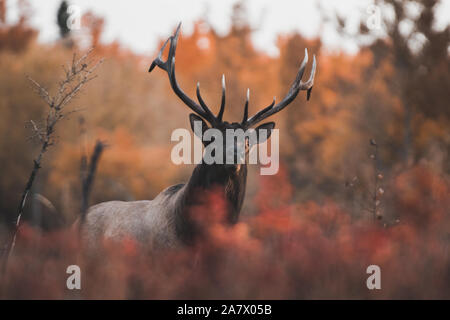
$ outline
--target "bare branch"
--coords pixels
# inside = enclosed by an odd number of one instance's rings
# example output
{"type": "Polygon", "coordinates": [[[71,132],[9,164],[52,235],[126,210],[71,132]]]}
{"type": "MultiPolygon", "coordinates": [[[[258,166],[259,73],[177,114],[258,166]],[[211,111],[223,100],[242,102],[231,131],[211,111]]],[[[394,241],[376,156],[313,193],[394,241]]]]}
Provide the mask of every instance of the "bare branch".
{"type": "Polygon", "coordinates": [[[82,158],[81,175],[82,173],[82,202],[81,211],[80,228],[83,224],[88,208],[89,198],[93,183],[96,171],[100,157],[103,151],[107,146],[103,141],[97,141],[92,155],[88,165],[85,162],[86,160],[82,158]],[[87,172],[85,171],[87,166],[87,172]]]}
{"type": "MultiPolygon", "coordinates": [[[[102,59],[93,65],[86,60],[92,52],[92,48],[78,59],[76,59],[76,54],[73,55],[71,64],[69,68],[64,67],[65,78],[59,82],[59,87],[56,94],[53,96],[40,84],[29,76],[27,77],[39,95],[49,107],[44,125],[40,128],[34,121],[30,121],[32,128],[33,134],[31,138],[38,137],[41,144],[39,155],[33,161],[33,167],[25,188],[22,194],[20,203],[16,214],[15,225],[11,237],[7,243],[3,254],[2,269],[3,274],[6,270],[7,262],[10,255],[14,248],[17,234],[25,204],[36,176],[41,166],[42,159],[48,148],[56,143],[57,137],[55,137],[55,127],[58,122],[78,110],[66,111],[65,108],[76,95],[80,92],[84,85],[95,78],[94,72],[98,66],[102,63],[102,59]]],[[[93,180],[93,173],[90,179],[93,180]]],[[[101,151],[104,145],[101,145],[101,151]]]]}
{"type": "Polygon", "coordinates": [[[49,105],[53,104],[49,94],[47,90],[37,82],[29,76],[27,76],[27,79],[34,85],[35,89],[35,90],[44,101],[49,105]]]}

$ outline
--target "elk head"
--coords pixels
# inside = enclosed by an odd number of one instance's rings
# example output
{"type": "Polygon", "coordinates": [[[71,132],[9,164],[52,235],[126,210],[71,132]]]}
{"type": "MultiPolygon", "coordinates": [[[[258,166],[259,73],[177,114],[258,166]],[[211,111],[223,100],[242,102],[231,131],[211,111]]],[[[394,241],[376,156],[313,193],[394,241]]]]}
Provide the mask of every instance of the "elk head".
{"type": "MultiPolygon", "coordinates": [[[[202,136],[208,129],[212,128],[220,131],[225,138],[227,129],[238,130],[240,129],[246,132],[260,122],[283,109],[293,101],[301,90],[307,90],[307,100],[309,100],[314,81],[316,66],[316,60],[314,55],[313,59],[312,70],[309,79],[304,83],[302,79],[308,59],[308,53],[305,48],[305,55],[295,79],[288,93],[282,101],[276,104],[274,99],[272,103],[258,112],[252,117],[248,118],[249,92],[247,88],[247,97],[244,108],[244,113],[242,121],[230,123],[222,120],[225,108],[225,96],[226,88],[224,75],[222,78],[222,96],[220,109],[217,115],[214,115],[205,103],[200,93],[200,84],[197,82],[196,96],[197,94],[198,103],[189,98],[178,85],[175,74],[175,55],[177,43],[181,25],[180,23],[177,28],[175,34],[168,38],[162,47],[157,57],[152,63],[149,69],[149,73],[157,66],[167,72],[171,86],[176,95],[194,112],[189,115],[192,130],[197,134],[196,123],[200,129],[202,136]],[[170,46],[167,61],[162,61],[162,54],[170,40],[170,46]]],[[[254,139],[250,139],[246,134],[244,141],[233,140],[231,144],[224,139],[224,151],[223,156],[230,155],[239,162],[242,161],[242,154],[237,151],[245,149],[245,159],[251,147],[265,141],[270,135],[275,126],[275,122],[267,122],[255,128],[255,132],[254,139]]],[[[210,142],[202,140],[205,146],[210,142]]]]}

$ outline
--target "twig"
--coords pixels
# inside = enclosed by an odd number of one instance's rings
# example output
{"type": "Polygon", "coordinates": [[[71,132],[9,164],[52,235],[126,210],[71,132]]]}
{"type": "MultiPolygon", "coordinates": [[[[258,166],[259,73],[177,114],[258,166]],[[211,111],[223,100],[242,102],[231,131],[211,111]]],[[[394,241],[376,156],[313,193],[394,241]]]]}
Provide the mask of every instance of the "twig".
{"type": "Polygon", "coordinates": [[[381,219],[382,217],[379,211],[379,208],[381,203],[380,198],[384,191],[379,185],[379,181],[383,179],[383,174],[379,173],[377,164],[378,158],[378,145],[374,139],[370,139],[370,144],[374,149],[374,153],[370,156],[373,161],[373,166],[374,182],[372,194],[372,211],[374,220],[381,219]]]}
{"type": "Polygon", "coordinates": [[[373,217],[375,221],[377,217],[377,191],[378,187],[377,170],[377,166],[376,164],[378,156],[378,146],[374,140],[373,139],[370,141],[375,150],[374,153],[373,164],[374,162],[374,171],[373,169],[374,177],[374,187],[372,195],[372,201],[373,199],[372,206],[373,217]]]}
{"type": "MultiPolygon", "coordinates": [[[[360,180],[356,176],[350,181],[345,182],[345,187],[349,187],[356,191],[356,186],[362,189],[362,201],[357,200],[356,202],[360,205],[361,209],[367,211],[372,214],[374,220],[381,219],[382,217],[379,211],[381,204],[381,198],[384,192],[383,188],[380,187],[380,182],[383,178],[383,174],[378,171],[377,160],[378,162],[378,145],[374,139],[370,139],[370,146],[374,148],[374,152],[370,154],[370,159],[372,160],[373,168],[374,179],[373,188],[371,191],[358,181],[360,180]],[[365,204],[364,201],[368,201],[368,205],[365,204]]],[[[371,184],[369,184],[369,188],[371,188],[371,184]]]]}

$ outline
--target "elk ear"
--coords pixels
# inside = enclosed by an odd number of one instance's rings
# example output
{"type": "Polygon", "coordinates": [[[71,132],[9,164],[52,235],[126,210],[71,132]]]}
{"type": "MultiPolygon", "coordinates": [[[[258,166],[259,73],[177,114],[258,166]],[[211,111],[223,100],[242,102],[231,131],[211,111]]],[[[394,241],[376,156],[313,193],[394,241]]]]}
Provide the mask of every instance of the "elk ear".
{"type": "Polygon", "coordinates": [[[195,135],[197,135],[201,140],[205,131],[209,128],[206,122],[199,116],[193,113],[192,112],[189,116],[189,117],[191,128],[195,135]]]}
{"type": "Polygon", "coordinates": [[[269,123],[265,123],[259,126],[254,130],[256,130],[257,140],[257,144],[259,144],[265,142],[270,136],[275,126],[275,123],[273,122],[267,122],[269,123]]]}

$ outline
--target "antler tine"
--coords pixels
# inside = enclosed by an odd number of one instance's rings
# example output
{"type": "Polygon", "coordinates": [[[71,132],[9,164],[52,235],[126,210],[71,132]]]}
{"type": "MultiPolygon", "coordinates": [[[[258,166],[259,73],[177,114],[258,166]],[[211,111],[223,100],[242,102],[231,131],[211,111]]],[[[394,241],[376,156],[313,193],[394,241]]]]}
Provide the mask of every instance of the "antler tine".
{"type": "Polygon", "coordinates": [[[156,59],[153,61],[149,69],[149,73],[153,70],[155,66],[158,66],[170,74],[170,69],[173,58],[175,55],[176,47],[180,29],[181,25],[181,21],[176,29],[175,34],[169,37],[165,42],[161,48],[156,59]],[[162,59],[162,55],[169,41],[170,41],[170,46],[169,50],[168,59],[164,62],[162,59]]]}
{"type": "Polygon", "coordinates": [[[222,121],[223,116],[225,108],[225,97],[226,89],[225,80],[225,76],[223,73],[222,78],[222,92],[221,105],[220,110],[218,114],[217,119],[220,121],[222,121]]]}
{"type": "Polygon", "coordinates": [[[314,83],[316,68],[316,59],[314,54],[313,59],[312,70],[310,76],[310,77],[307,82],[301,84],[303,86],[301,90],[307,90],[307,101],[309,101],[311,93],[314,83]]]}
{"type": "Polygon", "coordinates": [[[181,27],[181,21],[178,25],[174,35],[170,38],[172,38],[170,45],[169,52],[169,57],[175,57],[176,49],[178,41],[179,34],[181,27]]]}
{"type": "Polygon", "coordinates": [[[296,87],[300,86],[301,82],[306,66],[307,63],[309,59],[307,48],[305,48],[305,53],[304,58],[301,64],[295,80],[293,84],[290,89],[290,91],[295,90],[296,87]]]}
{"type": "Polygon", "coordinates": [[[207,106],[202,97],[200,93],[200,82],[197,82],[197,85],[196,92],[198,100],[203,109],[208,113],[209,117],[211,117],[211,119],[215,119],[215,117],[211,111],[207,106]]]}
{"type": "Polygon", "coordinates": [[[171,37],[169,37],[165,42],[161,48],[158,54],[157,58],[155,58],[150,67],[148,71],[150,73],[157,65],[164,70],[168,71],[167,68],[167,60],[166,62],[162,61],[162,54],[169,41],[170,39],[171,41],[171,37]]]}
{"type": "Polygon", "coordinates": [[[252,123],[253,119],[258,119],[267,112],[272,109],[275,104],[276,100],[276,97],[274,97],[272,103],[268,106],[258,112],[252,117],[247,121],[247,127],[249,127],[254,124],[262,120],[262,119],[257,121],[257,122],[252,123]]]}
{"type": "Polygon", "coordinates": [[[250,127],[272,115],[282,110],[293,101],[301,90],[307,90],[307,100],[309,100],[312,88],[314,83],[314,79],[316,70],[316,59],[314,54],[311,72],[309,79],[305,82],[302,82],[302,78],[308,61],[308,53],[306,48],[305,50],[305,55],[298,72],[296,77],[288,93],[284,99],[279,103],[275,105],[275,98],[271,105],[263,109],[256,114],[252,117],[245,123],[246,127],[250,127]]]}
{"type": "Polygon", "coordinates": [[[241,124],[245,124],[247,122],[248,118],[248,108],[249,102],[250,90],[248,87],[246,97],[246,101],[244,109],[244,114],[243,119],[241,123],[241,124]]]}
{"type": "Polygon", "coordinates": [[[181,22],[180,22],[174,34],[167,39],[160,50],[158,56],[154,60],[149,69],[149,73],[157,66],[167,72],[171,86],[176,95],[192,110],[199,115],[203,117],[212,124],[216,121],[215,117],[213,116],[211,112],[205,104],[201,102],[202,106],[199,105],[185,94],[183,90],[179,86],[176,80],[175,71],[175,56],[177,43],[180,30],[181,26],[181,22]],[[165,61],[162,60],[162,55],[169,41],[170,41],[170,46],[167,60],[165,61]]]}

